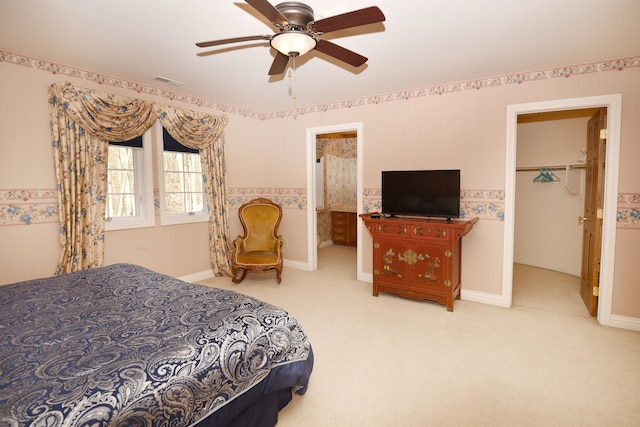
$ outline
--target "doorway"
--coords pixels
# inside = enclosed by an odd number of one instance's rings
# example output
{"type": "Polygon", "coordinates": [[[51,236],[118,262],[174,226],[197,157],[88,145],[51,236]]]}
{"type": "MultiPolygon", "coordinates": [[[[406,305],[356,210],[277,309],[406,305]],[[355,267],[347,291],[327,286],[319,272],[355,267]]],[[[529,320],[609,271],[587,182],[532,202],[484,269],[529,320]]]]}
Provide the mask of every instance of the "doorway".
{"type": "MultiPolygon", "coordinates": [[[[348,133],[355,133],[356,143],[356,207],[357,213],[362,213],[362,159],[363,127],[361,122],[344,124],[307,128],[307,227],[308,257],[308,270],[315,271],[318,267],[318,216],[315,209],[318,197],[317,193],[319,188],[318,183],[319,178],[316,165],[316,157],[317,148],[316,143],[318,135],[348,133]]],[[[361,244],[362,228],[361,221],[356,221],[357,240],[356,244],[357,248],[357,275],[359,279],[362,274],[362,261],[361,244]]]]}
{"type": "Polygon", "coordinates": [[[596,108],[589,108],[518,115],[517,144],[513,284],[513,305],[589,317],[589,311],[580,298],[581,256],[583,249],[583,228],[577,219],[584,216],[585,209],[586,143],[589,119],[600,111],[596,108]]]}
{"type": "Polygon", "coordinates": [[[512,105],[507,106],[507,133],[505,195],[505,234],[504,239],[502,305],[508,307],[512,305],[513,285],[514,236],[515,212],[515,198],[517,130],[517,119],[519,115],[525,114],[589,108],[608,108],[607,124],[607,143],[606,152],[607,166],[604,179],[604,192],[600,278],[600,292],[597,319],[600,324],[610,326],[613,289],[613,279],[615,255],[616,217],[618,182],[617,174],[619,163],[621,109],[621,94],[560,100],[526,104],[512,105]]]}
{"type": "Polygon", "coordinates": [[[356,132],[342,132],[338,133],[317,134],[316,139],[316,206],[318,241],[319,249],[333,245],[339,245],[356,246],[357,180],[357,157],[356,132]]]}

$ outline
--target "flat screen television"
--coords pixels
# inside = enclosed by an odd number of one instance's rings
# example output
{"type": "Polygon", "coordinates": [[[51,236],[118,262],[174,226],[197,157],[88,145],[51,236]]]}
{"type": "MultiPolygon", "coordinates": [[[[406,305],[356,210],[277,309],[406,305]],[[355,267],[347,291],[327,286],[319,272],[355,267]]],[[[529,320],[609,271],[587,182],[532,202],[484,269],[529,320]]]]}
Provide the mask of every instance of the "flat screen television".
{"type": "Polygon", "coordinates": [[[389,216],[413,216],[434,217],[451,219],[460,217],[460,170],[414,170],[412,171],[382,171],[382,214],[389,216]]]}

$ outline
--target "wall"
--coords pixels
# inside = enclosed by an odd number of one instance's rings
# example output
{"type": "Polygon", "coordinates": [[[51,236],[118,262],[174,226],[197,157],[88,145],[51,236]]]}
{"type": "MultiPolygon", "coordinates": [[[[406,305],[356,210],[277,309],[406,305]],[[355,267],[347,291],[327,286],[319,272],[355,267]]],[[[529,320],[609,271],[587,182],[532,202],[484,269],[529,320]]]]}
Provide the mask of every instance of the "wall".
{"type": "MultiPolygon", "coordinates": [[[[468,217],[477,216],[482,219],[463,241],[463,293],[491,301],[492,295],[501,295],[504,228],[501,220],[504,213],[506,114],[507,105],[619,93],[623,96],[619,185],[620,200],[616,247],[616,254],[625,253],[615,263],[613,314],[623,317],[640,318],[640,300],[637,288],[640,267],[639,263],[620,263],[630,251],[636,250],[640,236],[638,217],[640,182],[640,170],[635,159],[640,158],[640,122],[634,118],[640,113],[640,69],[628,68],[623,71],[573,75],[569,78],[549,78],[520,84],[500,85],[488,88],[455,91],[441,95],[412,97],[385,102],[369,99],[344,104],[344,108],[329,109],[265,121],[267,128],[286,128],[291,138],[301,140],[308,128],[361,122],[363,127],[363,172],[362,181],[364,204],[362,210],[374,209],[379,198],[380,172],[385,169],[458,168],[462,169],[463,206],[468,217]]],[[[292,187],[304,186],[306,166],[302,153],[296,164],[291,164],[292,187]]],[[[367,258],[371,252],[371,240],[365,231],[362,247],[364,273],[372,273],[367,258]]],[[[273,141],[273,149],[284,154],[291,147],[286,140],[273,141]]],[[[303,91],[299,89],[298,103],[303,96],[303,91]]]]}
{"type": "MultiPolygon", "coordinates": [[[[463,206],[466,217],[478,216],[481,220],[463,242],[463,294],[484,297],[488,301],[501,294],[504,226],[502,221],[505,181],[506,109],[508,105],[540,101],[617,93],[623,94],[621,142],[619,225],[617,230],[613,314],[632,319],[640,319],[640,295],[636,281],[640,274],[640,265],[629,254],[638,254],[640,235],[637,211],[640,206],[640,169],[637,164],[640,154],[640,70],[637,66],[623,71],[576,74],[569,78],[552,76],[518,84],[509,82],[485,87],[475,82],[428,91],[417,91],[415,97],[404,93],[335,105],[331,108],[311,108],[302,114],[255,118],[230,113],[226,131],[232,234],[239,229],[233,219],[239,202],[256,194],[264,194],[279,199],[286,208],[281,230],[285,238],[285,256],[291,265],[305,266],[308,260],[306,196],[307,174],[306,129],[344,123],[363,123],[362,178],[364,209],[374,207],[379,199],[380,171],[386,169],[460,168],[462,172],[463,206]]],[[[28,67],[2,62],[0,66],[0,87],[3,95],[0,104],[0,187],[7,195],[9,190],[54,189],[46,106],[46,91],[49,84],[64,77],[28,67]]],[[[55,222],[28,225],[0,225],[1,282],[51,274],[57,259],[55,222]],[[40,253],[42,257],[34,261],[32,253],[40,253]]],[[[196,230],[188,233],[176,228],[176,232],[148,239],[164,252],[170,240],[184,238],[185,246],[194,249],[184,254],[177,253],[160,270],[177,276],[207,270],[206,255],[200,260],[207,237],[196,230]],[[191,258],[198,258],[197,265],[189,264],[189,273],[180,266],[182,262],[188,263],[191,258]]],[[[132,95],[123,88],[101,86],[86,80],[65,77],[78,85],[132,95]]],[[[157,254],[142,255],[130,249],[131,262],[151,262],[157,254]]],[[[119,246],[135,246],[140,236],[126,233],[119,246]]],[[[363,234],[362,252],[366,259],[371,252],[371,239],[363,234]]],[[[304,86],[299,82],[298,104],[304,105],[304,86]]],[[[201,106],[174,101],[176,105],[207,110],[201,106]]],[[[3,213],[6,224],[14,220],[14,216],[3,213]]],[[[363,263],[364,271],[371,273],[370,264],[363,263]]]]}
{"type": "MultiPolygon", "coordinates": [[[[584,169],[578,169],[568,172],[579,177],[582,185],[577,187],[583,191],[571,195],[566,187],[567,181],[566,171],[553,171],[560,181],[552,182],[537,182],[533,180],[540,174],[539,170],[531,171],[523,170],[516,173],[516,195],[514,257],[515,262],[536,266],[579,276],[581,267],[582,235],[582,226],[578,224],[577,218],[582,215],[584,208],[584,169]]],[[[588,117],[559,120],[552,120],[518,124],[517,145],[517,167],[535,167],[578,164],[578,160],[582,155],[581,150],[585,149],[588,117]]]]}

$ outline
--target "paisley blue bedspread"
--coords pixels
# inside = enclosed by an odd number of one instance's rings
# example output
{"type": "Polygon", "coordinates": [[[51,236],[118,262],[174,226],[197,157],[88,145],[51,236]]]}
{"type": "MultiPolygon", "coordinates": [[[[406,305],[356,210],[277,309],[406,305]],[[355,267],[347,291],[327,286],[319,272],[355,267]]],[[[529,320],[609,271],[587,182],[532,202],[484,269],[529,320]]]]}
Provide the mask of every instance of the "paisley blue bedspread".
{"type": "MultiPolygon", "coordinates": [[[[296,320],[282,309],[235,292],[188,283],[131,264],[119,264],[46,279],[34,280],[0,287],[0,426],[184,426],[188,426],[216,414],[218,410],[234,406],[257,385],[267,390],[272,382],[301,394],[306,390],[313,363],[312,350],[307,337],[296,320]],[[279,368],[287,369],[275,382],[269,374],[279,368]]],[[[232,414],[215,421],[216,426],[227,423],[232,414]]]]}

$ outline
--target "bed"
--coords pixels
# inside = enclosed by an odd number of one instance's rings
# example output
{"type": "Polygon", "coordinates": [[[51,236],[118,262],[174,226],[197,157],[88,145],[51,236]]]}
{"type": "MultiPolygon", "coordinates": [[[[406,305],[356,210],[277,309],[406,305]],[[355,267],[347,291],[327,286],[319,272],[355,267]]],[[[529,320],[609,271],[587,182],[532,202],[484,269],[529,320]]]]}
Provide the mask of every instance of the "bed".
{"type": "Polygon", "coordinates": [[[278,411],[292,399],[292,393],[305,394],[313,366],[313,352],[307,336],[295,318],[282,309],[239,293],[185,282],[132,264],[116,264],[55,277],[0,286],[0,425],[5,426],[204,426],[273,426],[277,421],[278,411]]]}

